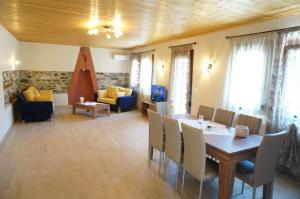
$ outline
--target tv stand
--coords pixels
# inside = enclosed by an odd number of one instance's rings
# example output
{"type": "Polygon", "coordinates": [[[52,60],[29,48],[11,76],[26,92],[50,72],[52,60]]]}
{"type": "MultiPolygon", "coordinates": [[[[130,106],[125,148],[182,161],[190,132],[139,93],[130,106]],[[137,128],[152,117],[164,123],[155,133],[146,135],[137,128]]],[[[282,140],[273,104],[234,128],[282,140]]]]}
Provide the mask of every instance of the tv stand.
{"type": "Polygon", "coordinates": [[[144,100],[143,102],[142,100],[142,114],[146,116],[147,116],[147,109],[149,109],[153,111],[156,111],[156,107],[154,102],[153,104],[153,102],[148,100],[144,100]]]}

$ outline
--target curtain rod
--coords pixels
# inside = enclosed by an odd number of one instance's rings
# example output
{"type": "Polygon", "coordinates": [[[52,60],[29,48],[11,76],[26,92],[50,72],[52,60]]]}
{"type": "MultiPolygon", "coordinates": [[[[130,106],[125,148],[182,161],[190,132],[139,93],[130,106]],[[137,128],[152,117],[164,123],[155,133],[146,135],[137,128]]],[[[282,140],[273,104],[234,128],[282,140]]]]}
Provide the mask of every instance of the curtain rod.
{"type": "Polygon", "coordinates": [[[198,44],[195,42],[191,42],[193,43],[181,44],[182,45],[169,46],[169,48],[178,47],[178,46],[191,45],[198,44]]]}
{"type": "Polygon", "coordinates": [[[130,53],[133,54],[138,54],[150,52],[155,51],[155,49],[153,49],[151,50],[146,51],[135,53],[130,53]]]}
{"type": "Polygon", "coordinates": [[[240,37],[253,35],[267,33],[281,31],[289,30],[294,29],[300,29],[300,26],[296,26],[292,27],[285,28],[279,29],[274,29],[272,30],[259,32],[246,34],[240,35],[231,36],[227,36],[224,38],[228,39],[240,37]]]}

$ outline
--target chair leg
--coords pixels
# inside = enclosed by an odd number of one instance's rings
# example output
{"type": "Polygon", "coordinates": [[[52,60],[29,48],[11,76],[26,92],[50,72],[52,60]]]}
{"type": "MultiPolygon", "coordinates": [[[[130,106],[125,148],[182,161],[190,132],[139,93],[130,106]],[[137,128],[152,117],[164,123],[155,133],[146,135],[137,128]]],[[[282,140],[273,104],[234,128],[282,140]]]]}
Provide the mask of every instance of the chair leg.
{"type": "Polygon", "coordinates": [[[159,163],[159,177],[161,174],[161,164],[162,156],[162,152],[160,152],[159,163]]]}
{"type": "Polygon", "coordinates": [[[201,179],[200,184],[199,195],[199,199],[201,199],[202,191],[202,185],[203,183],[201,179]]]}
{"type": "Polygon", "coordinates": [[[148,165],[150,169],[151,158],[152,160],[153,154],[153,147],[149,145],[148,150],[148,165]]]}
{"type": "Polygon", "coordinates": [[[185,169],[183,169],[183,174],[182,181],[181,194],[183,196],[184,185],[185,177],[185,169]]]}
{"type": "Polygon", "coordinates": [[[244,190],[244,184],[246,183],[242,182],[242,189],[241,194],[243,194],[244,190]]]}
{"type": "Polygon", "coordinates": [[[253,187],[253,194],[252,199],[255,199],[256,197],[256,187],[253,187]]]}
{"type": "Polygon", "coordinates": [[[165,156],[164,163],[164,172],[163,175],[165,179],[166,177],[167,165],[168,161],[167,163],[168,159],[168,158],[169,157],[165,156]]]}
{"type": "Polygon", "coordinates": [[[178,184],[179,170],[179,164],[178,162],[177,167],[176,180],[176,190],[178,186],[178,184]]]}

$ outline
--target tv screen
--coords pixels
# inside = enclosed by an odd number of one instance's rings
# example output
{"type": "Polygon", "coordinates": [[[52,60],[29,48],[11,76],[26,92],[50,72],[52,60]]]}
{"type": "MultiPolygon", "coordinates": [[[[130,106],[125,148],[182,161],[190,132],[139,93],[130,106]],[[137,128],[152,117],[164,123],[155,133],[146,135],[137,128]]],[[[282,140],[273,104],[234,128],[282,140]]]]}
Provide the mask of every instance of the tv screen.
{"type": "Polygon", "coordinates": [[[160,102],[165,101],[165,87],[163,86],[156,85],[152,85],[151,90],[151,100],[155,102],[160,102]]]}

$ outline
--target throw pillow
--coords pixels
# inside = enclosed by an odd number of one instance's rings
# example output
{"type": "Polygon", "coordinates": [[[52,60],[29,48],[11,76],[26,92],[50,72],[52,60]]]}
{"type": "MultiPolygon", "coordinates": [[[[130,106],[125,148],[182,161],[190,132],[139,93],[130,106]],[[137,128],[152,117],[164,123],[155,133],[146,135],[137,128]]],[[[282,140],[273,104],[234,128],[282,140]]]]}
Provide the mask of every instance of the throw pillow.
{"type": "Polygon", "coordinates": [[[132,92],[132,89],[128,88],[124,88],[120,87],[118,89],[119,92],[125,92],[125,96],[131,96],[132,92]]]}
{"type": "Polygon", "coordinates": [[[98,90],[98,98],[106,98],[107,96],[107,90],[106,89],[104,90],[98,90]]]}
{"type": "Polygon", "coordinates": [[[40,96],[40,95],[37,89],[33,86],[29,86],[27,90],[28,90],[32,91],[35,96],[40,96]]]}
{"type": "Polygon", "coordinates": [[[125,96],[125,92],[117,92],[117,98],[120,97],[121,97],[125,96]]]}
{"type": "Polygon", "coordinates": [[[26,100],[29,101],[35,101],[35,97],[34,93],[30,90],[27,90],[23,92],[23,94],[26,100]]]}
{"type": "Polygon", "coordinates": [[[116,99],[117,91],[118,93],[118,88],[116,87],[107,87],[107,97],[111,98],[116,99]]]}

